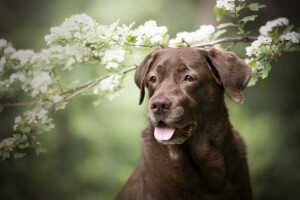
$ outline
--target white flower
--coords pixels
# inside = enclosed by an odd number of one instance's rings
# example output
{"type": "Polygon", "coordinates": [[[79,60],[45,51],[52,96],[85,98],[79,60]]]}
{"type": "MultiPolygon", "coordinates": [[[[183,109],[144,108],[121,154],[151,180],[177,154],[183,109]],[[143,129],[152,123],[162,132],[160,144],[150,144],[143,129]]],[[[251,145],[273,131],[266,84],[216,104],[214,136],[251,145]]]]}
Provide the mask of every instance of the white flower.
{"type": "Polygon", "coordinates": [[[33,55],[30,62],[32,64],[39,62],[41,62],[46,64],[50,64],[50,59],[49,54],[48,54],[44,51],[40,51],[42,52],[39,52],[33,55]]]}
{"type": "Polygon", "coordinates": [[[8,55],[14,53],[16,51],[15,48],[14,48],[10,46],[8,48],[7,46],[4,50],[4,55],[8,55]]]}
{"type": "Polygon", "coordinates": [[[0,39],[0,49],[1,49],[7,46],[7,41],[4,39],[0,39]]]}
{"type": "Polygon", "coordinates": [[[110,69],[115,69],[119,67],[119,64],[115,62],[108,62],[105,66],[105,68],[110,69]]]}
{"type": "Polygon", "coordinates": [[[72,57],[78,62],[80,62],[87,61],[91,55],[91,53],[90,49],[84,46],[84,44],[75,44],[71,46],[69,45],[65,46],[64,50],[66,55],[70,56],[68,57],[72,57]]]}
{"type": "Polygon", "coordinates": [[[48,116],[47,117],[48,111],[47,110],[44,109],[40,110],[40,111],[36,113],[37,119],[43,124],[47,122],[48,116]]]}
{"type": "Polygon", "coordinates": [[[15,123],[13,127],[13,130],[17,130],[17,128],[20,124],[22,122],[22,118],[19,116],[18,115],[15,119],[15,123]]]}
{"type": "Polygon", "coordinates": [[[33,110],[25,112],[25,114],[26,120],[28,124],[44,124],[48,122],[48,111],[44,109],[42,109],[38,111],[33,110]]]}
{"type": "Polygon", "coordinates": [[[48,90],[48,86],[52,81],[50,76],[48,72],[33,72],[33,77],[30,83],[31,86],[33,90],[32,93],[32,97],[34,97],[39,93],[46,93],[48,90]]]}
{"type": "Polygon", "coordinates": [[[225,8],[225,10],[229,11],[233,11],[235,6],[234,1],[235,0],[217,0],[216,3],[216,7],[221,8],[225,8]]]}
{"type": "Polygon", "coordinates": [[[63,97],[59,95],[53,95],[55,96],[51,96],[50,99],[55,103],[57,103],[63,100],[63,97]]]}
{"type": "Polygon", "coordinates": [[[263,35],[267,36],[269,32],[273,32],[272,31],[275,27],[282,26],[287,26],[289,24],[289,20],[286,18],[280,18],[270,21],[268,21],[264,26],[260,27],[259,31],[261,35],[263,35]]]}
{"type": "Polygon", "coordinates": [[[141,45],[147,43],[147,40],[149,40],[151,44],[160,44],[162,43],[167,32],[167,27],[163,26],[157,26],[157,25],[156,21],[152,20],[145,22],[144,25],[139,26],[137,29],[133,30],[132,35],[137,37],[136,40],[136,45],[141,45]]]}
{"type": "Polygon", "coordinates": [[[99,90],[105,92],[112,92],[120,85],[121,81],[121,76],[119,75],[111,75],[101,81],[98,86],[94,88],[93,93],[95,94],[99,94],[99,90]]]}
{"type": "Polygon", "coordinates": [[[300,37],[300,33],[294,32],[289,32],[285,34],[281,36],[280,35],[280,40],[284,41],[284,40],[288,41],[292,41],[292,43],[299,43],[300,37]]]}
{"type": "Polygon", "coordinates": [[[23,75],[25,74],[19,71],[18,72],[11,74],[9,80],[10,84],[11,84],[17,80],[22,81],[20,82],[24,82],[26,79],[25,75],[23,75]]]}
{"type": "Polygon", "coordinates": [[[4,149],[3,148],[8,150],[11,151],[13,150],[13,146],[14,146],[15,139],[11,137],[12,138],[7,138],[2,140],[0,143],[0,149],[4,149]]]}
{"type": "Polygon", "coordinates": [[[60,40],[69,40],[73,38],[78,40],[79,39],[84,39],[84,40],[88,39],[91,35],[95,35],[96,31],[94,28],[94,24],[95,24],[94,20],[92,18],[85,14],[77,14],[79,15],[74,15],[69,18],[65,19],[65,20],[60,26],[56,27],[52,27],[50,30],[51,33],[44,38],[48,45],[49,45],[56,42],[60,40]]]}
{"type": "Polygon", "coordinates": [[[101,61],[102,63],[102,64],[106,65],[106,69],[115,68],[119,66],[118,63],[120,63],[124,61],[125,60],[125,56],[126,52],[125,50],[119,47],[118,48],[112,49],[106,49],[103,56],[101,61]]]}
{"type": "Polygon", "coordinates": [[[215,27],[211,25],[201,25],[199,29],[194,32],[183,32],[177,33],[176,38],[170,40],[169,42],[169,46],[172,47],[176,47],[177,44],[183,43],[183,41],[188,43],[189,44],[194,44],[201,41],[209,41],[212,35],[215,31],[215,27]]]}
{"type": "Polygon", "coordinates": [[[11,55],[11,59],[14,59],[19,60],[20,64],[20,65],[24,65],[28,64],[31,60],[31,58],[35,55],[34,51],[30,50],[19,50],[15,52],[11,55]]]}
{"type": "Polygon", "coordinates": [[[19,116],[15,118],[15,123],[19,124],[21,122],[22,118],[19,116]]]}
{"type": "Polygon", "coordinates": [[[82,38],[82,36],[80,32],[75,32],[74,35],[75,38],[80,39],[82,38]]]}
{"type": "Polygon", "coordinates": [[[269,49],[271,47],[272,39],[269,37],[263,36],[259,36],[256,40],[251,43],[251,46],[247,47],[246,48],[246,55],[250,57],[250,56],[254,55],[258,56],[260,53],[260,48],[263,47],[269,49]]]}
{"type": "MultiPolygon", "coordinates": [[[[217,0],[216,3],[216,7],[220,8],[224,8],[226,10],[230,12],[232,12],[236,6],[235,4],[235,0],[217,0]]],[[[246,0],[236,0],[242,2],[246,0]]]]}
{"type": "Polygon", "coordinates": [[[59,45],[54,45],[46,49],[42,49],[41,52],[42,53],[46,54],[50,60],[53,59],[58,59],[60,60],[64,58],[64,56],[65,48],[59,45]]]}
{"type": "Polygon", "coordinates": [[[1,57],[0,62],[0,72],[2,72],[6,63],[6,58],[5,57],[1,57]]]}

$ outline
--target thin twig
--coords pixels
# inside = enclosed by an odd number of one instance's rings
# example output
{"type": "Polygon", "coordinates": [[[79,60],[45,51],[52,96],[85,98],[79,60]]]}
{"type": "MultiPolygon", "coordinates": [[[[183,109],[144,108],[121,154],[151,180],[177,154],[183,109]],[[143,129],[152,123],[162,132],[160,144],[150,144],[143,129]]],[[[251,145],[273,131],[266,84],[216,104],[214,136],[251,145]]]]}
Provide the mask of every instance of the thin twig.
{"type": "Polygon", "coordinates": [[[191,47],[191,46],[186,40],[182,39],[182,42],[188,46],[186,47],[191,47]]]}
{"type": "Polygon", "coordinates": [[[236,42],[234,42],[229,46],[224,49],[227,51],[228,51],[236,45],[236,42]]]}
{"type": "Polygon", "coordinates": [[[214,46],[214,45],[223,43],[232,42],[237,43],[239,42],[248,43],[252,42],[257,39],[257,37],[249,36],[245,36],[241,37],[227,37],[216,40],[206,43],[192,45],[192,47],[198,48],[214,46]]]}

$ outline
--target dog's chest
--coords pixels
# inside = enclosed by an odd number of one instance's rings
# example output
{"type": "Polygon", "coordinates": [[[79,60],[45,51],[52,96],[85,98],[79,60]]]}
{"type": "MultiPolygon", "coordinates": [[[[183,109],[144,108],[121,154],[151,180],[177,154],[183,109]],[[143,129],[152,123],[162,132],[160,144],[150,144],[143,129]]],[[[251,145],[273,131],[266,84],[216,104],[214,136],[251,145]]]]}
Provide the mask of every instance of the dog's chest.
{"type": "Polygon", "coordinates": [[[204,190],[203,177],[201,171],[197,165],[192,159],[185,151],[181,149],[171,148],[161,148],[157,147],[154,149],[152,149],[152,154],[148,155],[149,156],[146,160],[147,166],[145,169],[146,181],[146,185],[152,188],[156,188],[163,193],[172,194],[176,191],[176,195],[189,194],[193,196],[200,192],[204,190]]]}

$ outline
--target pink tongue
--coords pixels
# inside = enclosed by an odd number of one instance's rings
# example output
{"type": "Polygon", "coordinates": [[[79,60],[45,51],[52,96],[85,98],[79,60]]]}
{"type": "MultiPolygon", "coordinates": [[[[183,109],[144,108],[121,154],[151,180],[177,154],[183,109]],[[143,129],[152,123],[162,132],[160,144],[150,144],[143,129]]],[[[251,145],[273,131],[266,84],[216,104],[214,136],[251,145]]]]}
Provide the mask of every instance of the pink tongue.
{"type": "Polygon", "coordinates": [[[155,137],[157,141],[170,140],[173,135],[175,131],[175,129],[170,127],[155,127],[154,134],[155,137]]]}

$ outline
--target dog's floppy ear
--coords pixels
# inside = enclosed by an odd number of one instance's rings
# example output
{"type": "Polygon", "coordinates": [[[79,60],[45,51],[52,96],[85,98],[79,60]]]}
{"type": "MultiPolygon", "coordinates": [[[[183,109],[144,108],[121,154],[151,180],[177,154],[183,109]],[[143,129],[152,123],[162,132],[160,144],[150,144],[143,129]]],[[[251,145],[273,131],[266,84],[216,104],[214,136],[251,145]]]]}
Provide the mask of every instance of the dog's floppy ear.
{"type": "Polygon", "coordinates": [[[208,62],[211,71],[218,84],[223,85],[224,89],[227,94],[234,102],[239,103],[243,103],[243,91],[247,85],[252,75],[252,71],[250,67],[241,59],[231,52],[226,51],[216,48],[211,48],[206,51],[206,58],[208,62]]]}
{"type": "Polygon", "coordinates": [[[148,73],[151,67],[154,60],[154,53],[162,48],[158,47],[156,47],[154,51],[155,52],[153,52],[145,57],[141,64],[138,66],[135,72],[134,79],[136,84],[140,89],[140,94],[139,105],[141,105],[144,99],[145,93],[145,80],[146,76],[148,73]]]}

